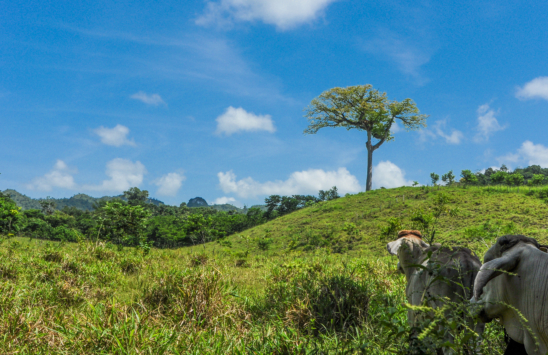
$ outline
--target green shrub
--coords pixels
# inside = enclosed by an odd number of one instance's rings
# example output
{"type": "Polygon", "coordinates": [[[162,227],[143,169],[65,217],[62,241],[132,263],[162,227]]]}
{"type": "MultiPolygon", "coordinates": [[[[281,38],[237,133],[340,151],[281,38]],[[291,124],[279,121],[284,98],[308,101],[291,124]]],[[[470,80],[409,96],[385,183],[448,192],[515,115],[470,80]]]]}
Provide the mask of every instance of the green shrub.
{"type": "Polygon", "coordinates": [[[68,242],[77,242],[82,239],[83,239],[83,237],[79,232],[74,229],[66,227],[66,226],[61,225],[57,227],[56,227],[51,230],[50,239],[52,240],[68,242]]]}
{"type": "Polygon", "coordinates": [[[112,250],[104,243],[99,243],[92,251],[93,255],[99,260],[110,260],[115,258],[116,254],[113,250],[112,250]]]}
{"type": "Polygon", "coordinates": [[[128,274],[137,272],[140,268],[140,260],[139,260],[135,258],[126,258],[121,261],[120,266],[121,270],[125,273],[128,274]]]}
{"type": "Polygon", "coordinates": [[[403,229],[402,224],[400,218],[396,217],[388,218],[388,222],[387,220],[388,225],[386,226],[381,227],[381,239],[384,241],[390,240],[389,241],[396,239],[398,232],[403,229]]]}
{"type": "Polygon", "coordinates": [[[43,256],[43,258],[45,261],[54,262],[61,262],[63,259],[64,258],[61,252],[53,250],[46,250],[43,256]]]}
{"type": "Polygon", "coordinates": [[[191,257],[190,261],[190,265],[193,267],[207,264],[209,257],[207,254],[203,253],[199,254],[193,254],[191,257]]]}
{"type": "Polygon", "coordinates": [[[156,276],[151,283],[144,288],[142,296],[143,303],[163,314],[168,314],[178,320],[187,323],[191,323],[198,327],[214,324],[223,320],[227,305],[223,297],[226,287],[218,270],[212,269],[187,269],[182,271],[173,271],[156,276]]]}
{"type": "Polygon", "coordinates": [[[268,238],[265,236],[257,241],[257,245],[259,249],[263,251],[266,251],[271,248],[270,247],[273,242],[274,241],[270,238],[268,238]]]}
{"type": "Polygon", "coordinates": [[[267,309],[272,307],[278,316],[294,326],[307,332],[316,333],[326,331],[344,331],[350,328],[362,325],[366,322],[367,318],[370,295],[369,291],[365,283],[346,274],[333,271],[324,271],[322,265],[318,264],[312,265],[290,264],[274,269],[269,277],[264,306],[267,309]]]}
{"type": "Polygon", "coordinates": [[[0,278],[13,280],[17,278],[18,272],[17,268],[11,263],[6,263],[8,264],[4,264],[0,265],[0,278]]]}

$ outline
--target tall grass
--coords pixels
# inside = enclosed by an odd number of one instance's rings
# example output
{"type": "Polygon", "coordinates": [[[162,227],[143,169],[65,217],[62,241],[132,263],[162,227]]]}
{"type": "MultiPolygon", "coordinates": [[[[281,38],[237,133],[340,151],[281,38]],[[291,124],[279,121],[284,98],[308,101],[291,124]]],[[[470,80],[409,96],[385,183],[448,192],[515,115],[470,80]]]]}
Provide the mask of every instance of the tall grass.
{"type": "MultiPolygon", "coordinates": [[[[47,243],[39,240],[9,239],[0,243],[0,353],[11,354],[333,354],[403,354],[407,351],[410,332],[408,328],[404,278],[395,272],[395,260],[329,255],[321,251],[304,256],[287,252],[281,256],[247,257],[245,266],[237,262],[242,257],[220,253],[204,255],[189,254],[188,249],[168,250],[153,249],[146,257],[140,249],[125,248],[121,249],[106,244],[83,242],[71,244],[47,243]]],[[[501,332],[495,329],[488,333],[494,344],[487,354],[494,354],[501,350],[501,332]]]]}

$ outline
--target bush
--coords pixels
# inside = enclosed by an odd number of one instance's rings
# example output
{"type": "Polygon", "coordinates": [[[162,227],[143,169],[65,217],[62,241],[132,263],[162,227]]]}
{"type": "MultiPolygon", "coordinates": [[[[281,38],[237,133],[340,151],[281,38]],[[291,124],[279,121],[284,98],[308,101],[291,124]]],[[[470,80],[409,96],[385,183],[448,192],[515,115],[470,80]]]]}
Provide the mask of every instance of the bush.
{"type": "Polygon", "coordinates": [[[271,248],[270,247],[273,242],[274,241],[270,238],[267,238],[266,236],[263,238],[258,240],[257,243],[259,249],[263,251],[266,251],[271,248]]]}
{"type": "Polygon", "coordinates": [[[120,264],[121,269],[124,273],[128,274],[137,272],[140,268],[140,260],[139,260],[135,258],[125,258],[120,264]]]}
{"type": "Polygon", "coordinates": [[[46,250],[44,254],[43,258],[45,261],[54,262],[60,262],[63,260],[63,256],[59,251],[47,250],[46,250]]]}
{"type": "Polygon", "coordinates": [[[100,260],[109,260],[115,258],[116,254],[114,251],[107,247],[108,246],[104,243],[99,243],[97,247],[92,250],[92,252],[97,259],[100,260]]]}
{"type": "Polygon", "coordinates": [[[191,257],[190,261],[190,265],[193,267],[197,266],[204,265],[206,264],[209,258],[210,257],[206,254],[205,253],[201,254],[193,254],[191,257]]]}
{"type": "Polygon", "coordinates": [[[0,277],[4,279],[8,279],[12,280],[17,278],[18,271],[16,267],[12,264],[2,264],[4,265],[0,265],[0,277]]]}
{"type": "Polygon", "coordinates": [[[50,239],[52,240],[70,242],[78,242],[78,241],[83,239],[83,237],[79,232],[74,229],[65,227],[66,226],[61,225],[59,226],[54,228],[51,232],[50,239]]]}
{"type": "Polygon", "coordinates": [[[198,273],[193,268],[178,272],[174,271],[158,276],[153,282],[144,289],[142,297],[144,304],[163,314],[169,314],[180,322],[185,323],[192,323],[196,326],[202,326],[214,324],[222,320],[222,316],[226,314],[226,303],[223,298],[226,285],[222,280],[222,276],[216,269],[200,269],[198,273]]]}
{"type": "Polygon", "coordinates": [[[273,308],[278,317],[307,332],[315,333],[327,330],[338,331],[344,331],[349,328],[363,325],[367,319],[370,294],[364,282],[353,278],[346,273],[339,273],[335,271],[324,272],[320,263],[311,266],[302,264],[292,264],[273,269],[267,286],[265,302],[263,307],[266,309],[273,308]]]}

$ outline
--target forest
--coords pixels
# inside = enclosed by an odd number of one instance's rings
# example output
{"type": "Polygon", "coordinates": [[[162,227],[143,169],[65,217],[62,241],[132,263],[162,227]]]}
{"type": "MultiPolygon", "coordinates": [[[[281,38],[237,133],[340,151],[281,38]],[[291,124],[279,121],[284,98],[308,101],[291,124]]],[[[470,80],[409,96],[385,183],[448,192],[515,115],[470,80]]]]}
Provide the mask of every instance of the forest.
{"type": "MultiPolygon", "coordinates": [[[[320,190],[318,196],[304,195],[283,196],[273,195],[265,198],[265,206],[246,208],[244,210],[213,207],[190,207],[184,202],[177,206],[169,206],[149,197],[148,191],[133,187],[119,197],[95,199],[90,210],[65,205],[59,210],[54,199],[34,200],[41,208],[22,209],[11,197],[8,191],[0,194],[0,233],[10,236],[21,236],[58,241],[76,242],[83,239],[107,241],[120,246],[139,246],[147,249],[151,247],[169,248],[206,243],[247,229],[274,219],[320,201],[331,200],[339,197],[336,186],[326,191],[320,190]]],[[[67,199],[61,199],[62,203],[67,199]]]]}

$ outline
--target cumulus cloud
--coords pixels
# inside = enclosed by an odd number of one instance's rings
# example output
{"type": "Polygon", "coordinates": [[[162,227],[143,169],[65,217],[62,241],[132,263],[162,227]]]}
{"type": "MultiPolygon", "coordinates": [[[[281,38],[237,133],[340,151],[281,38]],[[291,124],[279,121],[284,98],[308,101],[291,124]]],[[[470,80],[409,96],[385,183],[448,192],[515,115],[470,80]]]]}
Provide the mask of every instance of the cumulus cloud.
{"type": "Polygon", "coordinates": [[[124,145],[136,146],[136,145],[133,139],[128,139],[127,136],[129,133],[129,128],[125,126],[119,124],[112,128],[109,128],[101,126],[93,131],[96,134],[101,138],[101,142],[105,144],[118,147],[124,145]]]}
{"type": "Polygon", "coordinates": [[[57,160],[52,170],[43,176],[34,179],[31,183],[27,185],[28,188],[34,190],[46,191],[50,191],[56,187],[67,189],[76,189],[77,186],[72,175],[72,174],[77,172],[76,169],[70,169],[65,162],[61,160],[57,160]]]}
{"type": "Polygon", "coordinates": [[[477,111],[478,117],[478,124],[477,128],[478,132],[474,138],[474,142],[483,142],[487,141],[492,134],[498,131],[502,130],[506,128],[505,126],[501,126],[495,116],[495,111],[490,108],[489,104],[484,104],[479,107],[477,111]]]}
{"type": "Polygon", "coordinates": [[[528,99],[540,98],[543,99],[548,100],[548,77],[538,77],[527,83],[522,87],[517,89],[516,96],[517,98],[525,100],[528,99]]]}
{"type": "Polygon", "coordinates": [[[213,204],[223,205],[224,204],[230,204],[234,205],[236,203],[236,199],[232,197],[219,197],[213,201],[213,204]]]}
{"type": "Polygon", "coordinates": [[[258,182],[249,177],[240,180],[236,180],[236,175],[231,171],[218,173],[219,185],[224,193],[234,193],[241,198],[256,197],[262,195],[272,195],[315,194],[320,190],[326,190],[336,186],[341,194],[350,193],[355,193],[361,190],[358,180],[345,168],[340,168],[336,171],[325,171],[321,169],[311,169],[292,173],[287,180],[268,181],[263,183],[258,182]]]}
{"type": "Polygon", "coordinates": [[[504,164],[511,165],[516,164],[522,162],[528,165],[539,165],[544,168],[548,168],[548,147],[541,144],[535,144],[527,139],[517,151],[516,153],[509,153],[503,156],[496,158],[499,162],[504,164]]]}
{"type": "Polygon", "coordinates": [[[130,96],[130,98],[138,100],[148,105],[157,106],[161,104],[166,105],[166,103],[161,97],[159,94],[147,94],[142,91],[140,91],[130,96]]]}
{"type": "Polygon", "coordinates": [[[285,30],[290,29],[302,24],[311,22],[322,14],[329,4],[337,0],[301,0],[297,1],[291,0],[219,0],[217,1],[208,1],[204,14],[196,19],[195,23],[202,26],[219,25],[227,26],[236,21],[259,21],[276,26],[279,30],[285,30]]]}
{"type": "Polygon", "coordinates": [[[433,125],[431,129],[423,129],[418,131],[420,136],[420,141],[423,142],[435,140],[440,137],[445,139],[446,143],[451,144],[460,144],[464,138],[463,132],[455,129],[450,129],[450,133],[446,133],[447,129],[447,120],[443,119],[444,120],[439,120],[433,125]]]}
{"type": "Polygon", "coordinates": [[[276,131],[270,115],[256,115],[247,111],[242,108],[235,108],[230,105],[225,112],[216,119],[217,123],[217,128],[216,133],[229,135],[241,131],[266,131],[272,133],[276,131]]]}
{"type": "Polygon", "coordinates": [[[106,174],[109,178],[108,180],[104,180],[100,185],[84,185],[82,189],[86,190],[106,192],[122,192],[132,187],[138,187],[143,182],[143,178],[147,171],[145,167],[141,162],[137,161],[134,163],[128,159],[117,158],[108,162],[106,166],[106,174]]]}
{"type": "Polygon", "coordinates": [[[155,182],[155,185],[159,186],[159,189],[157,190],[157,194],[163,196],[175,196],[181,187],[183,181],[187,178],[182,174],[177,173],[169,173],[163,176],[155,182]]]}
{"type": "Polygon", "coordinates": [[[374,188],[378,188],[383,187],[388,188],[392,188],[412,185],[412,181],[406,180],[404,171],[396,165],[389,161],[381,161],[380,163],[373,167],[373,172],[372,183],[374,188]]]}

